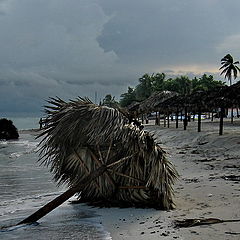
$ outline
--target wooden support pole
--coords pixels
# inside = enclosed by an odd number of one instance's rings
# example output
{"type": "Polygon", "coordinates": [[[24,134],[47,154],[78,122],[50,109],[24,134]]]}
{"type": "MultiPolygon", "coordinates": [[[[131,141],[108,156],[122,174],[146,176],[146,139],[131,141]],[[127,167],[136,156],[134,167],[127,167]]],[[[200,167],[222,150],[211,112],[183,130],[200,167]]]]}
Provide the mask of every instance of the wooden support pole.
{"type": "MultiPolygon", "coordinates": [[[[99,167],[103,165],[104,165],[103,159],[101,153],[99,145],[98,144],[98,149],[100,158],[98,159],[91,149],[89,148],[88,150],[90,153],[92,159],[95,160],[95,161],[99,167]]],[[[114,180],[111,175],[110,175],[108,171],[105,171],[104,173],[109,181],[115,189],[116,185],[116,184],[114,180]]]]}
{"type": "Polygon", "coordinates": [[[167,127],[169,128],[170,125],[169,112],[167,112],[167,127]]]}
{"type": "Polygon", "coordinates": [[[179,113],[177,108],[176,115],[176,128],[178,128],[178,120],[179,114],[178,116],[179,113]]]}
{"type": "Polygon", "coordinates": [[[185,111],[184,122],[183,120],[184,124],[184,129],[185,131],[188,123],[187,114],[187,107],[185,107],[185,111]]]}
{"type": "Polygon", "coordinates": [[[233,111],[233,106],[231,109],[231,122],[233,125],[233,120],[234,116],[233,111]]]}
{"type": "Polygon", "coordinates": [[[195,115],[196,115],[194,110],[193,115],[193,119],[192,119],[194,123],[195,119],[195,115]]]}
{"type": "Polygon", "coordinates": [[[164,116],[164,127],[166,127],[166,117],[165,112],[163,118],[164,116]]]}
{"type": "Polygon", "coordinates": [[[223,133],[223,123],[224,109],[225,108],[221,107],[220,114],[220,124],[219,131],[219,135],[222,135],[223,133]]]}
{"type": "Polygon", "coordinates": [[[198,113],[198,132],[201,132],[201,109],[199,106],[198,113]]]}
{"type": "Polygon", "coordinates": [[[148,118],[148,114],[145,114],[145,119],[147,125],[149,122],[148,118]]]}
{"type": "Polygon", "coordinates": [[[161,115],[159,110],[158,115],[159,124],[158,124],[160,127],[160,121],[161,117],[160,119],[161,115]]]}
{"type": "Polygon", "coordinates": [[[158,112],[156,111],[155,121],[155,125],[159,125],[158,120],[158,112]]]}
{"type": "Polygon", "coordinates": [[[87,185],[92,181],[103,174],[107,169],[107,167],[106,165],[102,165],[101,167],[92,172],[87,176],[75,187],[73,187],[69,189],[65,192],[44,206],[31,215],[20,222],[16,225],[25,224],[29,224],[38,221],[38,220],[46,215],[54,209],[61,205],[64,202],[74,195],[76,193],[80,191],[87,185]]]}
{"type": "MultiPolygon", "coordinates": [[[[82,167],[84,168],[88,175],[89,173],[90,175],[90,171],[88,167],[84,161],[82,159],[78,152],[74,149],[73,150],[74,152],[78,158],[80,162],[82,167]]],[[[99,192],[104,199],[105,196],[101,193],[100,188],[100,187],[97,181],[96,180],[95,178],[94,181],[93,181],[95,185],[99,191],[99,192]]]]}

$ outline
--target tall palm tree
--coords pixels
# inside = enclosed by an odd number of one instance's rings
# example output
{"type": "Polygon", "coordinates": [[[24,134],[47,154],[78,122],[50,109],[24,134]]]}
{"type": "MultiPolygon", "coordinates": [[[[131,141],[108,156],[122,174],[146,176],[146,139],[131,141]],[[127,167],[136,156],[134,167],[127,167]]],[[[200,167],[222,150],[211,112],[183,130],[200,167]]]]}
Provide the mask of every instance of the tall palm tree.
{"type": "Polygon", "coordinates": [[[232,76],[233,76],[235,80],[237,78],[238,70],[240,73],[240,68],[236,65],[239,64],[239,61],[234,61],[233,57],[229,54],[228,54],[220,60],[222,65],[219,70],[222,70],[221,75],[224,74],[224,77],[228,79],[230,81],[230,85],[232,85],[232,76]]]}
{"type": "MultiPolygon", "coordinates": [[[[220,60],[222,65],[219,70],[223,69],[222,70],[221,75],[224,74],[225,74],[224,77],[228,79],[230,83],[231,86],[232,84],[232,73],[235,80],[237,78],[238,70],[240,73],[240,68],[236,65],[239,64],[239,61],[235,61],[234,63],[233,57],[229,54],[228,54],[220,60]]],[[[233,106],[231,109],[231,123],[233,123],[233,106]]]]}

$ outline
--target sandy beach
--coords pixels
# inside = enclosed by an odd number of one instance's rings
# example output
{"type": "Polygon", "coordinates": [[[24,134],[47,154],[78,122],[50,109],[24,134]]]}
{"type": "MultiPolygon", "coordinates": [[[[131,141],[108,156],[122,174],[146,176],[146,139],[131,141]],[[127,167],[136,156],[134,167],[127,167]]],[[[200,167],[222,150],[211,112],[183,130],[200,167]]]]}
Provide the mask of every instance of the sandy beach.
{"type": "Polygon", "coordinates": [[[189,218],[217,218],[225,220],[232,219],[240,219],[240,196],[239,180],[240,137],[240,120],[235,120],[233,124],[225,120],[224,133],[221,137],[218,134],[219,123],[215,119],[214,123],[206,119],[202,125],[202,132],[197,133],[197,122],[190,122],[186,131],[184,131],[181,125],[176,130],[174,121],[170,124],[170,128],[165,128],[161,126],[148,125],[144,128],[154,133],[161,145],[168,153],[168,157],[176,167],[180,175],[180,180],[174,185],[175,193],[176,209],[172,211],[160,211],[153,209],[138,209],[130,208],[126,209],[110,208],[96,210],[102,217],[104,228],[110,232],[113,240],[124,239],[192,239],[196,240],[205,239],[226,239],[240,240],[240,222],[231,222],[177,229],[173,224],[175,220],[183,220],[189,218]]]}
{"type": "MultiPolygon", "coordinates": [[[[161,211],[153,209],[119,208],[102,208],[92,207],[81,204],[80,208],[93,211],[98,215],[99,222],[106,231],[110,232],[111,238],[115,240],[154,239],[191,239],[198,240],[207,239],[216,240],[223,239],[240,240],[240,222],[230,222],[186,228],[174,228],[174,221],[192,218],[217,218],[225,220],[240,219],[240,176],[239,172],[240,164],[239,160],[240,156],[240,120],[236,118],[232,125],[228,120],[224,120],[224,134],[220,137],[218,133],[219,127],[218,119],[212,122],[209,120],[204,120],[202,124],[202,132],[197,133],[197,122],[190,122],[185,132],[180,121],[178,130],[175,127],[175,122],[170,122],[170,127],[156,126],[152,123],[145,125],[145,129],[153,133],[160,145],[164,148],[167,153],[168,158],[175,166],[180,175],[179,181],[174,184],[176,209],[171,211],[161,211]]],[[[35,136],[39,134],[39,130],[25,130],[20,132],[30,134],[35,136]]]]}

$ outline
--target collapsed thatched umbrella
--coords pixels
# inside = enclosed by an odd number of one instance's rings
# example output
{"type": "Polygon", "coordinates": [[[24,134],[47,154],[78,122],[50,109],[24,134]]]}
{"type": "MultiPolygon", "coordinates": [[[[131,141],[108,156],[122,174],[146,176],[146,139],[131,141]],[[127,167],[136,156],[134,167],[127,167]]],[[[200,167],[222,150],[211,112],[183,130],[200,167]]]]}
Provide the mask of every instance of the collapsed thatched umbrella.
{"type": "Polygon", "coordinates": [[[159,145],[155,143],[153,136],[149,133],[143,130],[139,130],[135,125],[129,124],[127,118],[116,109],[96,105],[86,98],[80,98],[74,101],[66,102],[58,98],[52,98],[49,102],[53,106],[47,106],[46,109],[48,115],[44,132],[39,136],[43,136],[40,155],[43,162],[50,167],[51,172],[53,172],[55,180],[61,183],[67,183],[72,190],[77,192],[81,201],[95,204],[121,206],[121,205],[147,207],[152,207],[164,209],[170,209],[174,207],[172,196],[173,192],[172,186],[178,175],[175,169],[169,161],[165,158],[165,153],[159,145]],[[91,172],[95,174],[91,181],[86,182],[86,177],[91,176],[91,172]]]}

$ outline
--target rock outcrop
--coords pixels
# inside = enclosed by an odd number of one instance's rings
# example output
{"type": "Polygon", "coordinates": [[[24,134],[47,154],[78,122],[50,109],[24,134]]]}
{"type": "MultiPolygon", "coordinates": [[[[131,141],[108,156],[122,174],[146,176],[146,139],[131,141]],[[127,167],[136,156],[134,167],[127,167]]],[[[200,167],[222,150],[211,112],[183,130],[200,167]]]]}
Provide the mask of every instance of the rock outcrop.
{"type": "Polygon", "coordinates": [[[12,121],[5,118],[1,118],[3,119],[0,119],[0,140],[4,140],[17,139],[19,138],[19,136],[17,128],[14,126],[12,121]]]}

